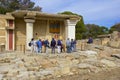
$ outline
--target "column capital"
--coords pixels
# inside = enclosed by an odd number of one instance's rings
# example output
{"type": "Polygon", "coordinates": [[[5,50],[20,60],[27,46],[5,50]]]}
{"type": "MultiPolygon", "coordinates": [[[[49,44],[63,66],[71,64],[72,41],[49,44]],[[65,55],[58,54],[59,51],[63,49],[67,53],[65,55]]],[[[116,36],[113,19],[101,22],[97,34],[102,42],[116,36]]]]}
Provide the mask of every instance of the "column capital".
{"type": "Polygon", "coordinates": [[[66,22],[67,25],[77,25],[75,24],[79,21],[78,20],[74,19],[67,19],[66,22]]]}
{"type": "Polygon", "coordinates": [[[27,23],[34,23],[36,21],[33,19],[25,19],[23,20],[27,23]]]}

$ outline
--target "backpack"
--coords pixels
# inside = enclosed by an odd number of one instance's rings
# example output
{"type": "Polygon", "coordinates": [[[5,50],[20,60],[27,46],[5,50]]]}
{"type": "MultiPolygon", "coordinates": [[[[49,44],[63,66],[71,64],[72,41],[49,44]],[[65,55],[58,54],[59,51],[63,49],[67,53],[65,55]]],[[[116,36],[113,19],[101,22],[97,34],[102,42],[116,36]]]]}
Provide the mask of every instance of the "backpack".
{"type": "Polygon", "coordinates": [[[59,45],[61,45],[61,41],[59,40],[58,39],[57,45],[61,46],[59,45]]]}
{"type": "Polygon", "coordinates": [[[47,48],[49,46],[49,42],[46,40],[45,42],[44,40],[44,44],[47,48]]]}
{"type": "Polygon", "coordinates": [[[54,40],[51,41],[51,46],[55,46],[56,45],[56,41],[54,40]]]}
{"type": "Polygon", "coordinates": [[[29,41],[28,46],[31,46],[31,42],[30,43],[29,41]]]}

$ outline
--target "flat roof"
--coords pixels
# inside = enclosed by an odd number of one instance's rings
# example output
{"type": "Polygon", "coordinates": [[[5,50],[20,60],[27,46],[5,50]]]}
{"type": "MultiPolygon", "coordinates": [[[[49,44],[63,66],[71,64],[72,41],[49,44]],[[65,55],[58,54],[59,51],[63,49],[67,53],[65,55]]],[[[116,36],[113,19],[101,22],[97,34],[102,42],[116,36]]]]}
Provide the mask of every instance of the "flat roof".
{"type": "Polygon", "coordinates": [[[81,17],[80,16],[72,15],[58,14],[53,14],[45,13],[37,11],[33,11],[23,10],[18,10],[10,13],[15,17],[27,17],[25,18],[34,17],[48,17],[57,18],[70,19],[80,19],[81,17]]]}

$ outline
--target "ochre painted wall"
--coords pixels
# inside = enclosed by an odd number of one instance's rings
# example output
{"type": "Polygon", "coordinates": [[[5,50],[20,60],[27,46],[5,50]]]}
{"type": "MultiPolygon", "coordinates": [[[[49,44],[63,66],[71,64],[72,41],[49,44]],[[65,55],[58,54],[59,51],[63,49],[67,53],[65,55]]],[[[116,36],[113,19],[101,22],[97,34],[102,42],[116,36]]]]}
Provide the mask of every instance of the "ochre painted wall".
{"type": "MultiPolygon", "coordinates": [[[[52,40],[50,39],[56,35],[54,33],[50,33],[49,30],[49,20],[47,23],[47,20],[36,20],[34,24],[33,33],[34,31],[33,35],[35,39],[44,39],[49,38],[47,39],[52,40]],[[37,32],[37,36],[36,34],[37,32]]],[[[60,21],[60,33],[58,35],[62,37],[62,39],[65,39],[65,26],[64,21],[60,21]]]]}
{"type": "Polygon", "coordinates": [[[6,28],[5,30],[6,23],[6,19],[2,18],[0,18],[0,44],[6,44],[6,28]]]}
{"type": "Polygon", "coordinates": [[[20,49],[21,45],[25,45],[26,43],[26,23],[23,18],[16,18],[15,21],[15,49],[18,50],[20,49]]]}
{"type": "Polygon", "coordinates": [[[34,26],[33,29],[33,37],[36,39],[45,39],[46,35],[47,27],[47,20],[36,20],[33,26],[34,26]]]}
{"type": "Polygon", "coordinates": [[[60,24],[61,29],[59,30],[61,30],[60,35],[64,41],[65,39],[65,26],[64,21],[61,21],[60,24]]]}

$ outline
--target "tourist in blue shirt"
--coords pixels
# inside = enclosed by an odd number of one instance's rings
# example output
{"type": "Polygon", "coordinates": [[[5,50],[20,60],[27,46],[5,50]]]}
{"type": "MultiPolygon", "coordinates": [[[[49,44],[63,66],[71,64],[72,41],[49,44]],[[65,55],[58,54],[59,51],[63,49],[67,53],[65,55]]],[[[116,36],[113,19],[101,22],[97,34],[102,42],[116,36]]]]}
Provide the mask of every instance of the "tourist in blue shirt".
{"type": "Polygon", "coordinates": [[[41,51],[42,47],[42,43],[40,38],[36,43],[37,45],[37,53],[41,53],[42,49],[41,51]]]}

